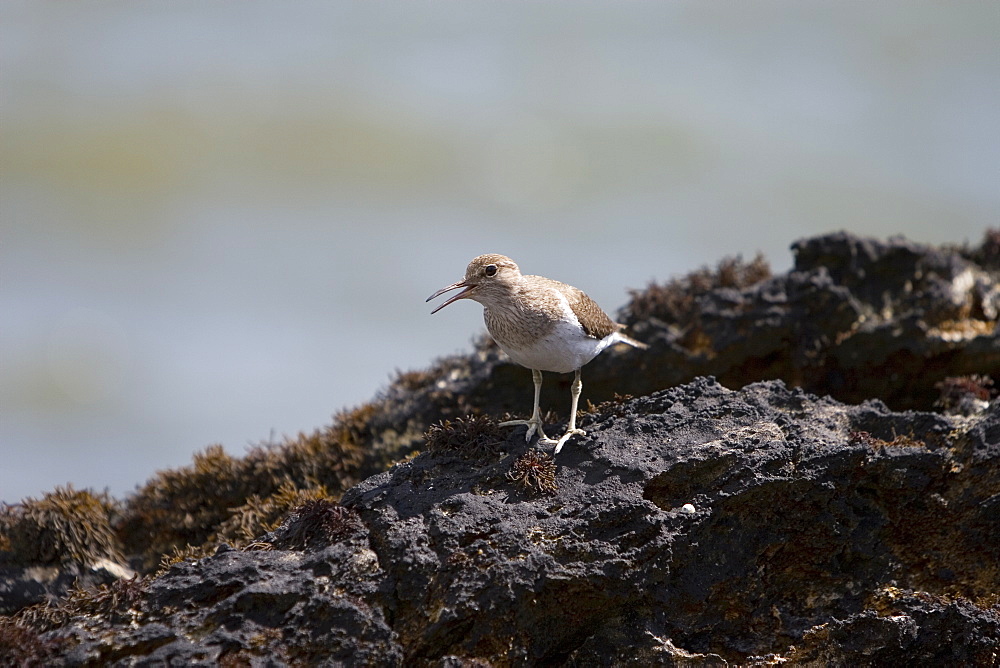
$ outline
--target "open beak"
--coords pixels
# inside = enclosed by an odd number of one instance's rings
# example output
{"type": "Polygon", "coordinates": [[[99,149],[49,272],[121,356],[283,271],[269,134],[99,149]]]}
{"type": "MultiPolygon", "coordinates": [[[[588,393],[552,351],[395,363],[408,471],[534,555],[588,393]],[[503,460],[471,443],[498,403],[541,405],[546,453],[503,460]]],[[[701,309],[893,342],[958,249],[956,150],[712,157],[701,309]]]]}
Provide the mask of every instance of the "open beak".
{"type": "Polygon", "coordinates": [[[477,286],[473,284],[468,284],[464,281],[459,281],[437,291],[424,301],[429,301],[449,291],[461,288],[465,288],[463,291],[453,296],[432,311],[431,314],[435,313],[450,304],[465,297],[477,286]]]}

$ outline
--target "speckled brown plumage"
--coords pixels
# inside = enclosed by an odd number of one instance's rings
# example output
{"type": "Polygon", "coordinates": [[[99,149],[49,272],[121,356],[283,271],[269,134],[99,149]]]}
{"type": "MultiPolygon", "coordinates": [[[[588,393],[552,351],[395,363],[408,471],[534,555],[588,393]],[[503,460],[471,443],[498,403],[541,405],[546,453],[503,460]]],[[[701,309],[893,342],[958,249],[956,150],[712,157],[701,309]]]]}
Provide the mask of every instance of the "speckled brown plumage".
{"type": "Polygon", "coordinates": [[[501,349],[514,361],[533,370],[535,386],[535,407],[531,418],[526,421],[513,421],[504,424],[528,424],[528,439],[537,431],[547,440],[541,428],[538,404],[542,371],[567,372],[574,371],[576,376],[572,387],[572,405],[569,429],[557,443],[556,453],[571,435],[584,433],[575,427],[576,406],[582,384],[579,369],[607,347],[616,343],[626,343],[638,348],[647,347],[622,333],[622,326],[616,323],[591,299],[581,289],[541,276],[521,274],[518,265],[508,257],[497,254],[485,254],[475,258],[468,264],[464,279],[434,293],[427,301],[449,291],[464,288],[461,292],[447,300],[433,312],[463,298],[472,299],[483,305],[485,322],[488,330],[501,349]]]}

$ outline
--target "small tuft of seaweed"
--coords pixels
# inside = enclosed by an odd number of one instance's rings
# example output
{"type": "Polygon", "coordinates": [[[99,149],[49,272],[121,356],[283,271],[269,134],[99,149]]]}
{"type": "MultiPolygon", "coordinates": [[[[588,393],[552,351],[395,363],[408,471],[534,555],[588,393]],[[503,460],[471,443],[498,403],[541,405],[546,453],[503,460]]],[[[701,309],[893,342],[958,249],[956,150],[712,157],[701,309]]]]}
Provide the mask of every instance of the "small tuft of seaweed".
{"type": "Polygon", "coordinates": [[[255,495],[248,498],[246,503],[231,510],[231,517],[221,524],[210,539],[210,543],[227,543],[238,549],[243,548],[254,542],[255,538],[277,528],[292,510],[310,501],[329,499],[331,495],[324,486],[301,489],[289,480],[283,483],[275,493],[265,498],[255,495]]]}
{"type": "Polygon", "coordinates": [[[54,604],[46,602],[22,609],[11,618],[15,623],[41,633],[63,626],[72,618],[83,616],[92,617],[100,617],[110,624],[130,623],[135,621],[143,614],[142,607],[143,596],[151,579],[137,575],[130,578],[122,578],[111,583],[85,588],[77,585],[70,589],[64,597],[54,604]]]}
{"type": "Polygon", "coordinates": [[[492,417],[483,415],[471,415],[464,418],[446,419],[431,425],[425,434],[427,450],[436,453],[453,453],[471,459],[496,456],[504,439],[496,421],[492,417]]]}
{"type": "Polygon", "coordinates": [[[587,406],[585,413],[583,414],[593,416],[597,419],[612,417],[623,417],[626,413],[626,407],[627,403],[634,398],[631,394],[620,394],[615,392],[612,399],[601,402],[595,405],[588,399],[587,406]]]}
{"type": "Polygon", "coordinates": [[[926,443],[915,438],[914,434],[902,435],[894,435],[892,440],[888,441],[874,436],[870,433],[866,431],[851,431],[849,434],[849,443],[853,445],[863,445],[875,449],[891,447],[926,447],[926,443]]]}
{"type": "Polygon", "coordinates": [[[353,533],[363,529],[363,524],[359,515],[354,511],[327,499],[314,499],[306,502],[296,508],[274,532],[273,545],[275,549],[300,550],[320,548],[343,539],[353,533]]]}
{"type": "Polygon", "coordinates": [[[718,288],[745,288],[771,277],[770,267],[762,253],[757,253],[753,260],[745,262],[740,255],[723,258],[714,269],[706,266],[694,271],[683,277],[672,279],[665,283],[650,283],[645,290],[630,290],[631,300],[624,310],[626,322],[630,324],[651,318],[656,318],[671,324],[686,325],[695,322],[698,314],[698,298],[718,288]]]}
{"type": "Polygon", "coordinates": [[[154,573],[154,577],[158,577],[163,574],[173,565],[189,561],[195,561],[208,557],[215,553],[216,549],[208,544],[193,546],[189,544],[184,546],[175,546],[171,548],[169,552],[161,556],[158,567],[154,573]]]}
{"type": "Polygon", "coordinates": [[[529,494],[555,494],[558,489],[556,481],[556,467],[552,456],[546,453],[535,450],[529,450],[514,460],[507,477],[529,494]]]}
{"type": "Polygon", "coordinates": [[[0,533],[4,534],[14,561],[23,565],[73,563],[88,565],[103,559],[122,562],[121,547],[111,523],[119,507],[106,493],[96,494],[88,490],[76,490],[70,485],[45,494],[39,499],[28,497],[18,504],[4,505],[0,511],[0,533]]]}

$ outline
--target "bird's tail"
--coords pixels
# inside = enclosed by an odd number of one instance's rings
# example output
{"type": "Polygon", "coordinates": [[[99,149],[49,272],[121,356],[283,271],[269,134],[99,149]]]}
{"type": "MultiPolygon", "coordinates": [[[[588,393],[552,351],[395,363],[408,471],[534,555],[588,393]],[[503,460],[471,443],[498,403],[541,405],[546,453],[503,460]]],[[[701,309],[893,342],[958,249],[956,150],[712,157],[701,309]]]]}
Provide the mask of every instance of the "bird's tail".
{"type": "Polygon", "coordinates": [[[621,340],[626,343],[638,349],[642,349],[643,350],[648,349],[649,345],[626,335],[621,335],[621,340]]]}
{"type": "Polygon", "coordinates": [[[620,329],[616,334],[616,340],[619,342],[625,343],[638,349],[644,350],[648,348],[648,344],[639,341],[625,334],[620,329]]]}

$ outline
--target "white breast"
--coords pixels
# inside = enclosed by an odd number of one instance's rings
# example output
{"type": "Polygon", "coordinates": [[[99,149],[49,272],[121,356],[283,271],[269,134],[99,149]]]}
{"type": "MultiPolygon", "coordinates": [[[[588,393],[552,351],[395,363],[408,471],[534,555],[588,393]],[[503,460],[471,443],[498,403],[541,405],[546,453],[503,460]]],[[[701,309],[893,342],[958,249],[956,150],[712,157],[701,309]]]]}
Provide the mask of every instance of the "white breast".
{"type": "Polygon", "coordinates": [[[554,326],[545,334],[528,342],[518,342],[522,345],[510,345],[498,340],[498,343],[513,361],[528,368],[561,373],[573,371],[588,363],[605,348],[618,340],[615,333],[603,339],[597,339],[586,334],[565,298],[557,292],[563,307],[561,317],[553,322],[554,326]]]}
{"type": "Polygon", "coordinates": [[[586,334],[565,296],[559,290],[551,288],[545,292],[551,300],[539,307],[516,301],[484,304],[486,323],[491,335],[499,346],[517,364],[533,369],[562,373],[573,371],[588,363],[605,348],[621,340],[621,336],[616,332],[602,339],[597,339],[586,334]]]}
{"type": "Polygon", "coordinates": [[[581,367],[593,359],[605,346],[604,342],[585,335],[577,323],[560,322],[548,335],[538,339],[531,345],[519,348],[510,348],[501,346],[513,361],[528,368],[561,373],[569,372],[581,367]]]}

